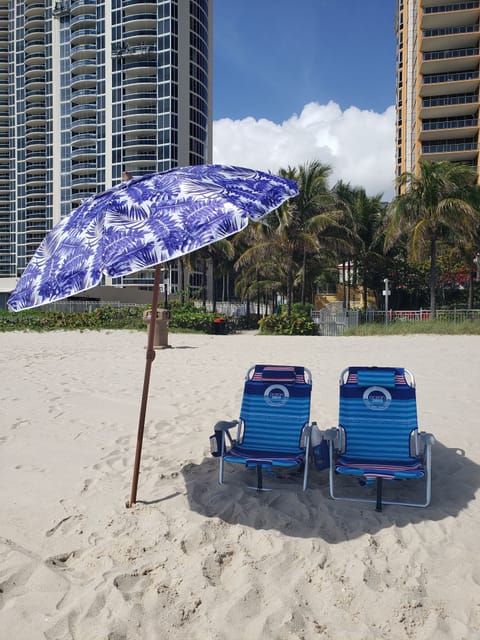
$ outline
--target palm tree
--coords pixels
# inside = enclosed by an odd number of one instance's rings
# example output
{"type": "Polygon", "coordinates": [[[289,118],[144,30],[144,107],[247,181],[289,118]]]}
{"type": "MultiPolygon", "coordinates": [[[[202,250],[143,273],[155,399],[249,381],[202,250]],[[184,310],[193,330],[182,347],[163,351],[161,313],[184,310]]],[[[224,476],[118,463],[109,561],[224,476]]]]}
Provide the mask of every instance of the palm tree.
{"type": "Polygon", "coordinates": [[[286,313],[290,315],[294,298],[294,293],[299,287],[301,291],[301,302],[305,304],[308,277],[316,274],[320,252],[326,255],[343,243],[342,228],[338,223],[335,201],[325,182],[332,169],[318,162],[311,162],[294,169],[280,170],[279,175],[298,181],[299,194],[268,215],[263,224],[256,227],[249,226],[250,231],[242,232],[242,238],[248,237],[245,249],[236,263],[236,269],[244,269],[256,264],[255,290],[259,291],[260,286],[271,295],[276,291],[286,295],[287,306],[286,313]]]}
{"type": "Polygon", "coordinates": [[[388,208],[385,242],[385,249],[391,248],[401,235],[408,234],[407,243],[411,257],[415,260],[421,259],[424,254],[428,256],[430,267],[429,274],[430,306],[431,316],[435,318],[436,310],[437,263],[438,242],[448,236],[459,239],[472,238],[478,225],[479,219],[476,207],[471,204],[476,172],[472,167],[448,162],[424,162],[420,163],[419,176],[406,171],[398,180],[398,184],[406,188],[405,193],[395,198],[388,208]]]}
{"type": "Polygon", "coordinates": [[[382,202],[382,195],[368,196],[363,188],[359,187],[354,188],[340,181],[334,186],[333,191],[338,199],[338,205],[343,212],[344,238],[349,249],[348,263],[352,262],[354,267],[354,274],[359,274],[363,292],[363,305],[366,310],[368,289],[375,287],[379,280],[379,272],[384,262],[384,257],[382,249],[383,239],[383,223],[385,212],[385,206],[382,202]]]}
{"type": "Polygon", "coordinates": [[[259,280],[263,281],[263,286],[271,290],[275,284],[276,289],[283,288],[287,299],[287,314],[290,314],[293,298],[293,287],[295,276],[301,266],[296,259],[300,242],[303,246],[304,239],[299,237],[298,230],[293,231],[289,224],[290,217],[289,210],[289,203],[284,203],[269,215],[264,225],[257,227],[251,243],[238,259],[236,264],[237,268],[245,268],[255,265],[257,276],[257,288],[259,280]]]}
{"type": "Polygon", "coordinates": [[[202,300],[203,308],[206,309],[207,295],[207,278],[208,262],[210,261],[212,265],[213,283],[213,312],[216,312],[217,293],[216,295],[216,280],[221,263],[226,260],[230,260],[234,254],[234,249],[231,240],[227,239],[221,239],[212,244],[199,249],[192,254],[193,260],[198,260],[201,265],[203,285],[202,290],[202,300]]]}
{"type": "Polygon", "coordinates": [[[332,200],[327,184],[327,180],[332,171],[331,166],[315,161],[300,165],[297,169],[280,170],[280,175],[296,181],[299,189],[298,195],[290,202],[290,206],[285,210],[288,215],[283,221],[285,228],[290,235],[296,235],[301,255],[301,301],[304,305],[306,301],[307,256],[318,251],[318,239],[315,234],[331,223],[331,219],[325,217],[324,212],[331,208],[332,200]]]}

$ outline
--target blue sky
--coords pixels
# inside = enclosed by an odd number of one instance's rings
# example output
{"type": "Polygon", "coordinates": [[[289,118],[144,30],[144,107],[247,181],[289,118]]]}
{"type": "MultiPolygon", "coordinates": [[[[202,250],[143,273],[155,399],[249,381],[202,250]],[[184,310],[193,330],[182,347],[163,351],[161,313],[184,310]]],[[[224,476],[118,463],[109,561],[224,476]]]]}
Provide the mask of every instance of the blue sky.
{"type": "Polygon", "coordinates": [[[363,186],[371,196],[381,192],[388,198],[393,193],[395,120],[395,34],[394,30],[395,0],[214,0],[213,105],[214,127],[214,161],[272,170],[318,159],[332,167],[332,182],[341,179],[355,186],[363,186]]]}
{"type": "Polygon", "coordinates": [[[331,99],[344,109],[354,105],[362,109],[372,109],[380,113],[395,102],[395,43],[394,22],[395,0],[214,0],[214,118],[239,118],[250,116],[281,122],[302,109],[305,104],[314,101],[324,105],[331,99]]]}

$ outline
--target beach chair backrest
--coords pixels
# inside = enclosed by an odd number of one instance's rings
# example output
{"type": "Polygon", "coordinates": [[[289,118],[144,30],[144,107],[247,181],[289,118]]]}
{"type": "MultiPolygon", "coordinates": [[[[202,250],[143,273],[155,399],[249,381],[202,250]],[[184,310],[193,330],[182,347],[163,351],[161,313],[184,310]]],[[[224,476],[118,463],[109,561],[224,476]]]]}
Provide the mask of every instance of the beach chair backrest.
{"type": "Polygon", "coordinates": [[[345,449],[344,454],[350,458],[375,461],[387,460],[402,462],[411,461],[411,434],[417,427],[417,413],[415,387],[407,380],[405,369],[390,367],[350,367],[340,381],[339,423],[345,433],[345,449]]]}
{"type": "Polygon", "coordinates": [[[293,452],[300,451],[300,439],[302,427],[309,422],[311,394],[311,381],[304,367],[292,366],[256,365],[245,383],[240,417],[244,424],[244,432],[242,444],[250,449],[262,451],[293,452]]]}

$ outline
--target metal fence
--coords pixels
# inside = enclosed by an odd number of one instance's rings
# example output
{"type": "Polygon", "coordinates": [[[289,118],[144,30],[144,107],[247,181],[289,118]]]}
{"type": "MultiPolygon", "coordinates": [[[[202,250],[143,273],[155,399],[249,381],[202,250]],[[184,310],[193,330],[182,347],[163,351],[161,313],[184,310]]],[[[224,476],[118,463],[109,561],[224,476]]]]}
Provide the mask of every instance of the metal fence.
{"type": "MultiPolygon", "coordinates": [[[[430,310],[424,310],[380,311],[366,310],[368,311],[337,309],[339,308],[329,309],[325,308],[318,311],[312,311],[312,319],[319,326],[319,335],[330,336],[342,335],[345,329],[363,324],[372,323],[420,322],[430,320],[431,316],[430,310]]],[[[441,322],[451,322],[480,321],[480,309],[454,309],[447,310],[436,310],[435,320],[441,322]]]]}
{"type": "Polygon", "coordinates": [[[89,312],[101,307],[125,308],[128,307],[144,306],[146,305],[135,303],[129,303],[114,301],[89,301],[67,300],[60,301],[44,305],[38,309],[49,311],[58,311],[68,313],[76,313],[89,312]]]}
{"type": "MultiPolygon", "coordinates": [[[[421,309],[419,310],[409,310],[395,311],[389,310],[386,315],[385,311],[370,311],[362,312],[361,323],[374,322],[378,323],[403,322],[418,322],[432,320],[431,312],[428,310],[421,309]]],[[[442,309],[436,311],[435,320],[441,322],[455,322],[476,321],[480,320],[480,310],[476,309],[458,309],[454,308],[446,310],[442,309]]]]}
{"type": "Polygon", "coordinates": [[[359,325],[360,319],[360,311],[356,310],[339,310],[331,311],[325,308],[317,311],[312,311],[312,318],[315,324],[317,324],[319,328],[319,335],[328,336],[335,336],[342,335],[345,329],[359,325]]]}

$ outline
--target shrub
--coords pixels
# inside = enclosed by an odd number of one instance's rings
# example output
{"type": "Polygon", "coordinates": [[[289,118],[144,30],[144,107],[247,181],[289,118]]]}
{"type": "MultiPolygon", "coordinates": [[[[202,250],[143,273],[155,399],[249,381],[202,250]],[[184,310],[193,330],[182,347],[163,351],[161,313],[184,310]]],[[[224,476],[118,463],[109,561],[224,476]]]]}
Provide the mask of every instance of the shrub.
{"type": "Polygon", "coordinates": [[[284,315],[273,315],[267,316],[259,321],[260,333],[265,334],[288,335],[318,335],[318,330],[317,326],[310,317],[306,317],[302,315],[291,314],[290,316],[284,315]]]}

